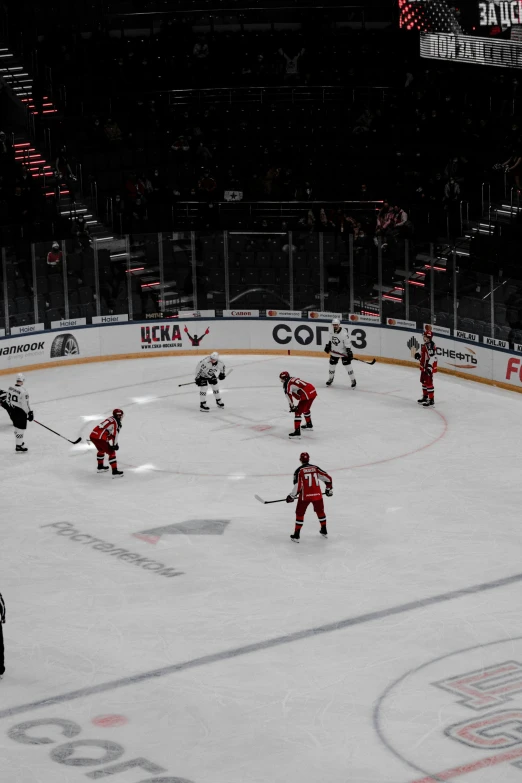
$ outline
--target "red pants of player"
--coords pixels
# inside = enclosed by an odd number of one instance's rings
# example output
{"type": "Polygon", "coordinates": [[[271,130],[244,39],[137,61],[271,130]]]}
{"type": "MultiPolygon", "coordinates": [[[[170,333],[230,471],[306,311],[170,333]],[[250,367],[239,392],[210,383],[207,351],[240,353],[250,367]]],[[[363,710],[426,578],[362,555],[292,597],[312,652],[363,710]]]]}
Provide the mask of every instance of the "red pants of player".
{"type": "Polygon", "coordinates": [[[420,380],[422,387],[423,396],[433,400],[434,396],[434,391],[433,376],[431,372],[421,371],[420,380]]]}
{"type": "Polygon", "coordinates": [[[310,409],[317,395],[315,392],[309,399],[304,399],[299,401],[294,414],[294,429],[297,430],[300,428],[303,414],[305,419],[305,423],[307,424],[311,423],[311,416],[310,409]]]}
{"type": "Polygon", "coordinates": [[[318,518],[321,525],[326,524],[326,516],[325,514],[323,498],[321,497],[315,500],[311,499],[298,499],[296,510],[296,524],[302,525],[304,520],[304,516],[309,505],[311,503],[318,518]]]}
{"type": "Polygon", "coordinates": [[[115,450],[111,447],[107,441],[100,439],[91,437],[90,439],[97,449],[97,456],[98,466],[102,466],[104,462],[104,457],[106,453],[109,458],[109,463],[113,471],[117,469],[117,459],[115,450]]]}

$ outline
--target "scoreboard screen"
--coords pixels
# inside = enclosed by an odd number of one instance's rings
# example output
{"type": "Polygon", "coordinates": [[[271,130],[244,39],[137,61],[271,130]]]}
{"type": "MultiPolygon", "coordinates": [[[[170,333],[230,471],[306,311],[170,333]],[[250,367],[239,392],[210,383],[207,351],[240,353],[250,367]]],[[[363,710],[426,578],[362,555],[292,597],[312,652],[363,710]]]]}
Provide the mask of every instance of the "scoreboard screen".
{"type": "Polygon", "coordinates": [[[449,0],[398,0],[401,28],[421,32],[420,53],[423,58],[463,62],[501,67],[522,68],[522,0],[467,0],[460,6],[449,0]]]}

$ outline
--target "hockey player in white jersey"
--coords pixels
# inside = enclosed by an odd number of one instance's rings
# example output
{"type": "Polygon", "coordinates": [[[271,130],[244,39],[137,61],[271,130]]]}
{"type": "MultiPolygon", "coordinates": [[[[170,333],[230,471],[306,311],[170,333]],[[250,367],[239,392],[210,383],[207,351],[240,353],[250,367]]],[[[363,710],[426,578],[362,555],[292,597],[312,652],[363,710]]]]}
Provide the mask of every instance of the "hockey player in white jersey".
{"type": "Polygon", "coordinates": [[[28,393],[24,385],[25,377],[21,374],[19,374],[14,385],[9,387],[6,393],[5,404],[13,425],[15,433],[16,449],[16,453],[23,453],[29,451],[24,442],[24,434],[27,427],[27,421],[33,421],[34,415],[30,405],[28,393]]]}
{"type": "Polygon", "coordinates": [[[220,391],[218,385],[218,380],[224,380],[226,376],[224,363],[220,360],[218,352],[213,352],[211,355],[206,357],[199,362],[196,369],[195,383],[200,387],[200,410],[208,412],[210,410],[206,403],[207,387],[208,385],[212,386],[214,396],[216,403],[219,408],[224,408],[224,404],[220,397],[220,391]]]}
{"type": "Polygon", "coordinates": [[[329,364],[329,378],[325,385],[331,386],[334,380],[335,372],[339,359],[341,359],[342,363],[346,367],[349,378],[351,382],[351,387],[355,389],[356,381],[354,371],[352,367],[353,354],[352,350],[351,341],[347,330],[342,327],[339,318],[334,318],[329,331],[329,340],[324,349],[324,351],[330,355],[329,364]]]}

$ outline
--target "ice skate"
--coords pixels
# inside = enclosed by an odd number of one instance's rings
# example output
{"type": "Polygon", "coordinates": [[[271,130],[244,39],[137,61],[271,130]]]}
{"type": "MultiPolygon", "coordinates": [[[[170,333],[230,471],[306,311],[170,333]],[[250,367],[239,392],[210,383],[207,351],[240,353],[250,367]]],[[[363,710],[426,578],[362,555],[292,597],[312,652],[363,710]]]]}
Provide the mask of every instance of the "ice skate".
{"type": "Polygon", "coordinates": [[[208,411],[210,410],[206,402],[201,402],[200,405],[200,411],[210,412],[208,411]]]}
{"type": "Polygon", "coordinates": [[[326,525],[322,526],[321,527],[319,532],[323,538],[327,538],[328,536],[326,525]]]}
{"type": "Polygon", "coordinates": [[[422,403],[423,405],[423,407],[429,407],[434,406],[434,399],[427,399],[422,403]]]}
{"type": "Polygon", "coordinates": [[[313,425],[311,421],[309,421],[304,425],[303,429],[306,429],[310,431],[313,431],[313,425]]]}
{"type": "Polygon", "coordinates": [[[331,386],[333,383],[334,378],[332,377],[326,382],[326,386],[331,386]]]}
{"type": "Polygon", "coordinates": [[[300,438],[301,436],[301,429],[299,428],[293,431],[294,432],[289,433],[289,437],[292,438],[300,438]]]}
{"type": "Polygon", "coordinates": [[[224,404],[221,399],[217,400],[216,399],[216,403],[219,408],[223,408],[225,407],[224,404]]]}
{"type": "Polygon", "coordinates": [[[109,470],[109,466],[99,465],[97,467],[97,472],[98,474],[102,474],[107,471],[109,470]]]}
{"type": "Polygon", "coordinates": [[[356,379],[352,379],[351,384],[351,388],[355,388],[356,386],[356,379]]]}
{"type": "Polygon", "coordinates": [[[428,400],[428,398],[424,396],[422,398],[418,399],[418,404],[425,404],[428,400]]]}
{"type": "Polygon", "coordinates": [[[16,445],[16,450],[15,448],[16,453],[23,453],[28,452],[28,448],[23,444],[21,445],[16,445]]]}
{"type": "Polygon", "coordinates": [[[299,543],[300,541],[300,533],[298,532],[290,535],[290,539],[296,543],[299,543]]]}
{"type": "Polygon", "coordinates": [[[112,471],[112,477],[114,478],[118,478],[123,476],[124,475],[123,471],[117,469],[112,471]]]}

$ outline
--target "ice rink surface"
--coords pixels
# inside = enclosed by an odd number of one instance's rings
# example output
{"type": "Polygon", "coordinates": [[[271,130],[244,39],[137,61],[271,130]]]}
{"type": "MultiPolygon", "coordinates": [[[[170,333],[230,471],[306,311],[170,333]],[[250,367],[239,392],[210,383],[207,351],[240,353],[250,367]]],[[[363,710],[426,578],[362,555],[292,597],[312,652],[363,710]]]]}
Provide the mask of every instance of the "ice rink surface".
{"type": "Polygon", "coordinates": [[[97,779],[126,783],[415,783],[458,779],[475,783],[522,783],[522,690],[520,396],[447,376],[436,376],[436,409],[420,409],[418,371],[399,366],[354,364],[359,386],[353,392],[340,365],[333,388],[326,389],[327,359],[231,355],[224,360],[235,371],[224,384],[222,412],[209,397],[210,414],[200,413],[196,386],[177,387],[193,377],[196,357],[119,361],[26,372],[26,383],[37,419],[73,439],[83,437],[116,406],[126,411],[118,456],[124,479],[96,475],[95,453],[84,441],[76,448],[34,424],[29,424],[26,455],[14,455],[14,436],[6,414],[0,410],[0,445],[2,472],[2,530],[0,588],[7,605],[5,677],[0,684],[0,783],[69,783],[97,779]],[[290,542],[296,506],[258,504],[253,494],[272,499],[286,497],[301,450],[334,476],[334,496],[326,500],[329,540],[321,540],[315,515],[309,508],[299,546],[290,542]],[[278,376],[285,369],[315,384],[320,394],[312,409],[315,430],[296,444],[287,438],[292,426],[278,376]]]}

